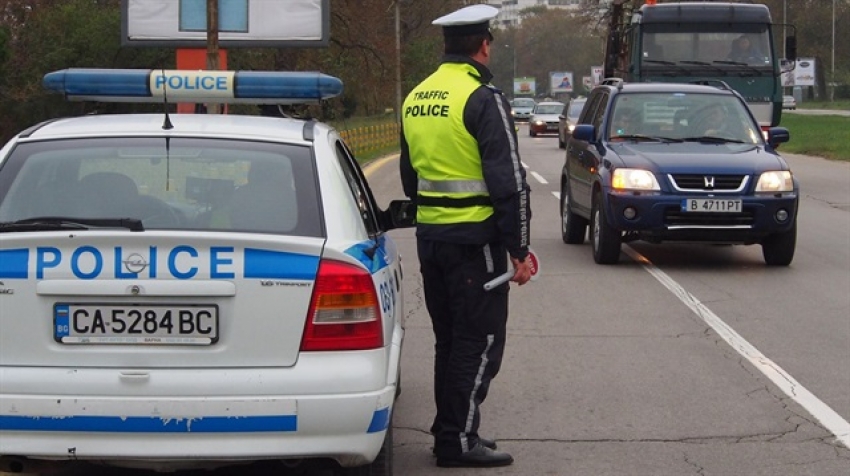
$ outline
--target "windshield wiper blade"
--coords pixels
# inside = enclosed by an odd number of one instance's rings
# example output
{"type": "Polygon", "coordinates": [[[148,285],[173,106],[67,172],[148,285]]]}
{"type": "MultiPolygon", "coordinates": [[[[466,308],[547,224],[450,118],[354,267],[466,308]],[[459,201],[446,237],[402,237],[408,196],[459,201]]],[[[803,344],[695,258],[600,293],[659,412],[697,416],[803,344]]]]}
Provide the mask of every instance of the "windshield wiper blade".
{"type": "MultiPolygon", "coordinates": [[[[756,68],[752,65],[742,62],[736,61],[720,60],[712,61],[712,64],[730,65],[735,66],[740,66],[744,67],[753,75],[762,75],[765,71],[760,70],[756,68]]],[[[743,72],[739,72],[738,75],[743,76],[747,75],[743,72]]]]}
{"type": "Polygon", "coordinates": [[[626,134],[622,135],[613,136],[612,139],[642,140],[655,141],[663,142],[667,143],[672,142],[682,142],[682,139],[677,139],[659,136],[654,136],[639,134],[626,134]]]}
{"type": "Polygon", "coordinates": [[[695,142],[721,143],[737,143],[744,144],[745,141],[737,139],[728,138],[715,136],[699,136],[695,137],[687,137],[682,139],[682,141],[695,142]]]}
{"type": "Polygon", "coordinates": [[[87,218],[65,217],[34,217],[10,222],[0,223],[0,232],[23,231],[39,231],[62,230],[70,229],[73,230],[85,230],[93,227],[100,228],[126,228],[132,231],[144,231],[141,219],[129,218],[87,218]]]}

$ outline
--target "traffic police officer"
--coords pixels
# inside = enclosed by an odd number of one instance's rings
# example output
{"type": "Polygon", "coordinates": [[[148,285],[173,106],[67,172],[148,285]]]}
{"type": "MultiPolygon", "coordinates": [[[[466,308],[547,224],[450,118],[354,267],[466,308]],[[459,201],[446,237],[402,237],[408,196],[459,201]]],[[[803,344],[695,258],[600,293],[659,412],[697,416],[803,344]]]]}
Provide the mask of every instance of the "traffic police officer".
{"type": "Polygon", "coordinates": [[[507,99],[489,83],[493,77],[488,68],[492,39],[488,22],[498,14],[498,8],[478,3],[439,18],[432,23],[443,27],[445,54],[438,69],[410,92],[402,107],[402,120],[400,171],[404,193],[417,204],[417,245],[427,309],[431,317],[435,340],[434,393],[437,411],[431,429],[438,466],[486,467],[510,465],[514,460],[509,454],[495,450],[496,442],[479,437],[480,405],[487,395],[491,381],[499,371],[505,345],[509,286],[508,282],[486,292],[482,285],[507,271],[509,254],[514,270],[513,281],[524,285],[531,277],[530,264],[527,260],[531,217],[528,186],[518,152],[516,132],[507,99]]]}

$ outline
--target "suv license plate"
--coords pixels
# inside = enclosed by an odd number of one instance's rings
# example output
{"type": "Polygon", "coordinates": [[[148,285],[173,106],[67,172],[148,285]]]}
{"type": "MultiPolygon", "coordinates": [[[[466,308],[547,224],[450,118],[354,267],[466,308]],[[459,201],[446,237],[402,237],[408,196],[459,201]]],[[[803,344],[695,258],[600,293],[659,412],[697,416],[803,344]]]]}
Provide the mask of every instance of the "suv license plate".
{"type": "Polygon", "coordinates": [[[134,305],[124,305],[89,303],[56,303],[54,307],[54,340],[64,344],[123,344],[146,345],[209,345],[218,341],[218,307],[214,305],[160,305],[156,304],[134,305]]]}
{"type": "Polygon", "coordinates": [[[683,199],[681,207],[682,212],[722,213],[740,213],[742,210],[742,199],[683,199]]]}

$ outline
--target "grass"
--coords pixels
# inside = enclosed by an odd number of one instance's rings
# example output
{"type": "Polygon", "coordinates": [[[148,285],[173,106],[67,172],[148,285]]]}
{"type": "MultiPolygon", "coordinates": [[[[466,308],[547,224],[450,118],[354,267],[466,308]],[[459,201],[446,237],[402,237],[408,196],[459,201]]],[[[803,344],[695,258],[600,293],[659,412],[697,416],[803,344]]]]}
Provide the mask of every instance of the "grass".
{"type": "Polygon", "coordinates": [[[804,99],[797,105],[799,109],[817,109],[840,110],[850,110],[850,99],[841,99],[830,102],[830,101],[812,101],[804,99]]]}
{"type": "Polygon", "coordinates": [[[784,113],[780,125],[788,129],[791,135],[791,140],[780,147],[780,153],[787,152],[818,156],[836,160],[850,161],[850,140],[848,140],[848,131],[850,131],[850,117],[826,115],[820,116],[784,113]]]}

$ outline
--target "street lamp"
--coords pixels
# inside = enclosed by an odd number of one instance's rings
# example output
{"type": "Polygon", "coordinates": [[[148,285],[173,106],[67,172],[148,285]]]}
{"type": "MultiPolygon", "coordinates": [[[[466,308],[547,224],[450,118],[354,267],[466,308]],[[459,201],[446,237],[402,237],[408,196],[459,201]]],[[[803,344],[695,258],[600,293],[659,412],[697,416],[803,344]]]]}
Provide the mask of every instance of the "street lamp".
{"type": "Polygon", "coordinates": [[[515,89],[514,85],[516,80],[516,49],[511,46],[512,45],[505,45],[506,48],[511,48],[512,56],[512,76],[511,80],[512,96],[515,92],[514,88],[515,89]]]}

